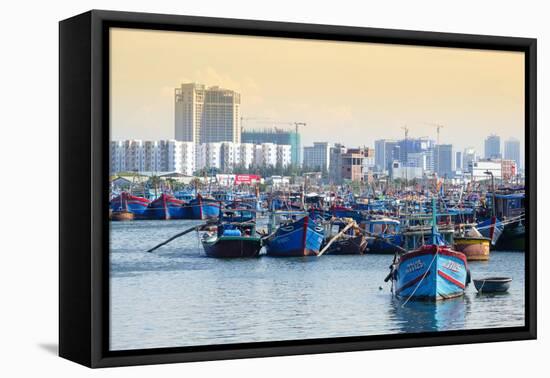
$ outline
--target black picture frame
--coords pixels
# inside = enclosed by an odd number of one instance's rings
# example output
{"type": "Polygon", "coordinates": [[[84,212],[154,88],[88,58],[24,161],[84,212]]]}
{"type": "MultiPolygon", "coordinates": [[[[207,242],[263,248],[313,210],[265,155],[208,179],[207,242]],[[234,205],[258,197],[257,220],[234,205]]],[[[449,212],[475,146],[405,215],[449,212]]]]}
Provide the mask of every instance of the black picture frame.
{"type": "Polygon", "coordinates": [[[153,14],[93,10],[62,21],[59,25],[59,146],[60,192],[59,259],[59,356],[90,367],[101,367],[288,355],[489,342],[532,339],[536,338],[536,110],[536,39],[336,26],[153,14]],[[525,326],[521,327],[374,336],[271,342],[122,351],[108,351],[109,324],[108,187],[109,100],[108,29],[115,27],[309,39],[482,49],[491,50],[521,51],[525,53],[526,204],[527,233],[525,260],[525,326]]]}

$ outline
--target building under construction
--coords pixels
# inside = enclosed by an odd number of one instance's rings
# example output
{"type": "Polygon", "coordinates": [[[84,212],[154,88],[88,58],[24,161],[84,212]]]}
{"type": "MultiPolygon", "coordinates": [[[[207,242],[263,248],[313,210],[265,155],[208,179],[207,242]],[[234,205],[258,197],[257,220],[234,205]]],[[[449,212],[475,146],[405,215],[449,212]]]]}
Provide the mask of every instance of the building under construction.
{"type": "Polygon", "coordinates": [[[291,161],[292,165],[297,166],[301,165],[301,141],[300,134],[295,132],[294,130],[287,130],[276,128],[268,128],[264,129],[251,129],[243,130],[241,134],[241,143],[251,143],[255,144],[272,143],[279,145],[291,145],[291,161]]]}

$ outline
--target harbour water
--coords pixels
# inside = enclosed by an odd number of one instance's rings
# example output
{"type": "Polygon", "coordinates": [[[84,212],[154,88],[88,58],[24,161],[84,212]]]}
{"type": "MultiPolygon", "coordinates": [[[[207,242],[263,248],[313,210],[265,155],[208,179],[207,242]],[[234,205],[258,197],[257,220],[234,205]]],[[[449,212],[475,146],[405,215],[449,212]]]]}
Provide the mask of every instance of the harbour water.
{"type": "Polygon", "coordinates": [[[392,298],[390,283],[384,283],[392,259],[391,255],[332,256],[292,258],[215,259],[205,257],[196,233],[186,235],[149,254],[145,250],[201,221],[172,221],[111,222],[110,334],[110,349],[115,350],[224,344],[245,342],[355,336],[520,326],[524,326],[524,254],[520,252],[493,251],[489,262],[473,262],[469,264],[473,278],[492,276],[511,276],[513,281],[508,294],[478,296],[472,283],[467,289],[465,297],[434,303],[409,301],[404,307],[402,301],[392,298]]]}

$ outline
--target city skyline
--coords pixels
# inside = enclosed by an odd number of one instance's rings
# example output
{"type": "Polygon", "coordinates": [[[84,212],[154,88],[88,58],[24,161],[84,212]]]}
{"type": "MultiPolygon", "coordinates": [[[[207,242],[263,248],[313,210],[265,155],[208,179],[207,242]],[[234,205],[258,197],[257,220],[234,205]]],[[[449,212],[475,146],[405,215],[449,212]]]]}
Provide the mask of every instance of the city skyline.
{"type": "MultiPolygon", "coordinates": [[[[301,129],[302,146],[324,141],[352,146],[373,146],[376,139],[403,139],[403,125],[410,129],[409,136],[437,139],[435,123],[442,123],[440,144],[452,144],[457,151],[472,146],[482,154],[485,136],[498,132],[504,141],[514,136],[519,140],[522,154],[524,150],[524,79],[523,53],[391,45],[302,40],[187,33],[114,29],[111,33],[111,115],[112,139],[174,139],[174,87],[193,82],[233,90],[241,94],[241,112],[244,117],[259,117],[288,122],[303,121],[309,125],[301,129]],[[334,130],[344,131],[334,136],[334,130]]],[[[270,127],[266,123],[243,122],[244,129],[270,127]]]]}

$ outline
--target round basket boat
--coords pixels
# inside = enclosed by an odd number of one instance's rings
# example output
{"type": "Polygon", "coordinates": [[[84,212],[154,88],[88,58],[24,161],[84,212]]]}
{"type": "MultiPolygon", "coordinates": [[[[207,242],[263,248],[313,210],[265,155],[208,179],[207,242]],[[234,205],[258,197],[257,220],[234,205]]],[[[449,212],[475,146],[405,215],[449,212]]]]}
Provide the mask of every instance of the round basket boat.
{"type": "Polygon", "coordinates": [[[501,293],[505,292],[509,289],[512,279],[508,277],[488,277],[490,278],[474,279],[474,285],[476,289],[479,293],[501,293]]]}

